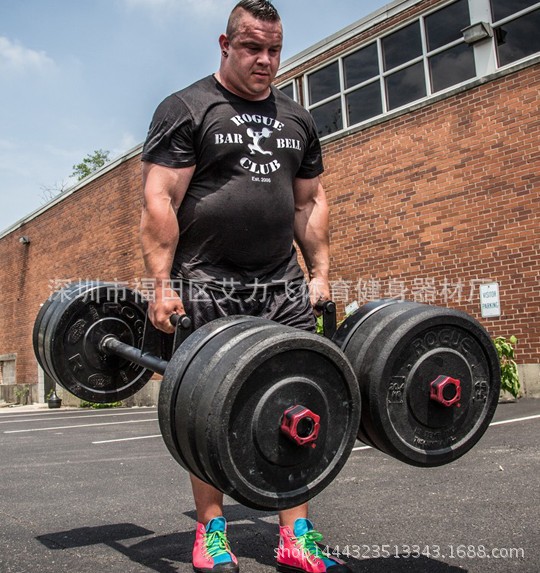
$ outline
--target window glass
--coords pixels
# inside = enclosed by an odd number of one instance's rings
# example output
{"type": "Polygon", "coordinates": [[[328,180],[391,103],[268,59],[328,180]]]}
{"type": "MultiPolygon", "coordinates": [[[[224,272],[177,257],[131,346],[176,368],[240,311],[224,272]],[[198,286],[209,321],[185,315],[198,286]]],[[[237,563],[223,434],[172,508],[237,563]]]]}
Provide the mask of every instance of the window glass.
{"type": "Polygon", "coordinates": [[[493,16],[493,20],[496,22],[511,15],[516,13],[537,3],[539,0],[491,0],[491,4],[493,16]]]}
{"type": "Polygon", "coordinates": [[[343,128],[343,124],[341,106],[341,98],[336,99],[311,110],[311,113],[316,123],[319,137],[325,136],[340,130],[343,128]]]}
{"type": "Polygon", "coordinates": [[[458,1],[430,15],[425,18],[427,40],[429,52],[454,41],[462,38],[462,34],[461,30],[470,24],[468,0],[458,0],[458,1]]]}
{"type": "Polygon", "coordinates": [[[496,29],[496,39],[498,56],[500,66],[505,65],[540,51],[540,10],[537,10],[511,21],[496,29]]]}
{"type": "Polygon", "coordinates": [[[334,95],[340,91],[339,70],[338,62],[337,61],[309,75],[309,93],[310,103],[313,104],[334,95]]]}
{"type": "Polygon", "coordinates": [[[426,96],[426,89],[423,62],[418,63],[408,67],[387,77],[386,80],[388,108],[393,109],[426,96]]]}
{"type": "Polygon", "coordinates": [[[419,20],[405,27],[382,39],[384,66],[386,71],[398,66],[410,60],[422,55],[422,49],[419,20]]]}
{"type": "Polygon", "coordinates": [[[293,83],[290,83],[285,86],[281,87],[280,90],[285,94],[292,99],[294,99],[294,90],[293,83]]]}
{"type": "Polygon", "coordinates": [[[379,81],[376,81],[353,92],[347,95],[347,101],[348,119],[349,125],[353,125],[359,123],[382,113],[381,89],[379,81]]]}
{"type": "Polygon", "coordinates": [[[377,44],[373,43],[344,58],[345,87],[349,88],[364,82],[379,74],[379,70],[377,50],[377,44]]]}
{"type": "Polygon", "coordinates": [[[429,62],[432,84],[432,91],[436,92],[474,77],[476,74],[473,49],[466,44],[460,44],[454,47],[429,58],[429,62]]]}

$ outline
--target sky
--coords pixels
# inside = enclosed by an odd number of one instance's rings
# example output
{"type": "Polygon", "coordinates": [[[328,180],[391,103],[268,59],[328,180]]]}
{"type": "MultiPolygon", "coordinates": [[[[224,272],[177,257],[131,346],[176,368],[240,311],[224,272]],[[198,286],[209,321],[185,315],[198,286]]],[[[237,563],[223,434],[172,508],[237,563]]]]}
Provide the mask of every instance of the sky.
{"type": "MultiPolygon", "coordinates": [[[[69,187],[77,181],[71,177],[73,166],[97,149],[109,150],[112,160],[144,141],[153,110],[164,97],[217,70],[219,63],[218,37],[224,30],[229,13],[238,0],[0,0],[0,233],[47,203],[52,190],[69,187]]],[[[273,0],[283,21],[284,39],[282,62],[388,4],[390,0],[273,0]]]]}

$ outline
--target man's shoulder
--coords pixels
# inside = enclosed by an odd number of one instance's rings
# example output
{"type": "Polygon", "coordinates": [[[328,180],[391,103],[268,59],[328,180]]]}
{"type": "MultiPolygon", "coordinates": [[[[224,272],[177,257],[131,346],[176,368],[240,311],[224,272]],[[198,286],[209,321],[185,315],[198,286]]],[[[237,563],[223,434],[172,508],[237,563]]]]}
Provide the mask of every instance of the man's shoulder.
{"type": "Polygon", "coordinates": [[[196,81],[193,83],[171,94],[171,98],[173,96],[178,98],[182,98],[194,94],[204,93],[208,93],[208,91],[211,91],[215,84],[215,80],[213,76],[209,75],[196,81]]]}
{"type": "Polygon", "coordinates": [[[177,91],[172,93],[163,100],[162,104],[174,105],[183,102],[188,105],[192,102],[199,102],[203,99],[207,98],[213,90],[214,84],[213,76],[207,76],[177,91]]]}

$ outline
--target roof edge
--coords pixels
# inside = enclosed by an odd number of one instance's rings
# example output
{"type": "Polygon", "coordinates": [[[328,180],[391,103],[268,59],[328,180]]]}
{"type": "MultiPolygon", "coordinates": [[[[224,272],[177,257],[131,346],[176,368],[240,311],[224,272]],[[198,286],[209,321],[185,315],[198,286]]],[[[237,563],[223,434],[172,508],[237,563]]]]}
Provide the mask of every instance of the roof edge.
{"type": "Polygon", "coordinates": [[[4,230],[0,232],[0,239],[12,233],[37,217],[90,183],[109,172],[113,170],[121,164],[136,156],[141,153],[143,144],[141,143],[114,159],[83,179],[59,194],[43,205],[4,230]]]}

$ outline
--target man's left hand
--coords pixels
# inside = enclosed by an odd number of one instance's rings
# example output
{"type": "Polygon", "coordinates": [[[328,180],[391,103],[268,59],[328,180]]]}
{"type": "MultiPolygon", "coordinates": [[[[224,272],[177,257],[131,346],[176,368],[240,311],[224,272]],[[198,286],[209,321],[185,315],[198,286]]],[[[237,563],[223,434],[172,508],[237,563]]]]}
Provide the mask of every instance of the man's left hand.
{"type": "MultiPolygon", "coordinates": [[[[310,301],[313,307],[318,303],[323,301],[330,300],[330,287],[328,279],[316,278],[312,278],[309,283],[309,287],[310,301]]],[[[321,311],[315,311],[316,314],[319,315],[321,311]]]]}

